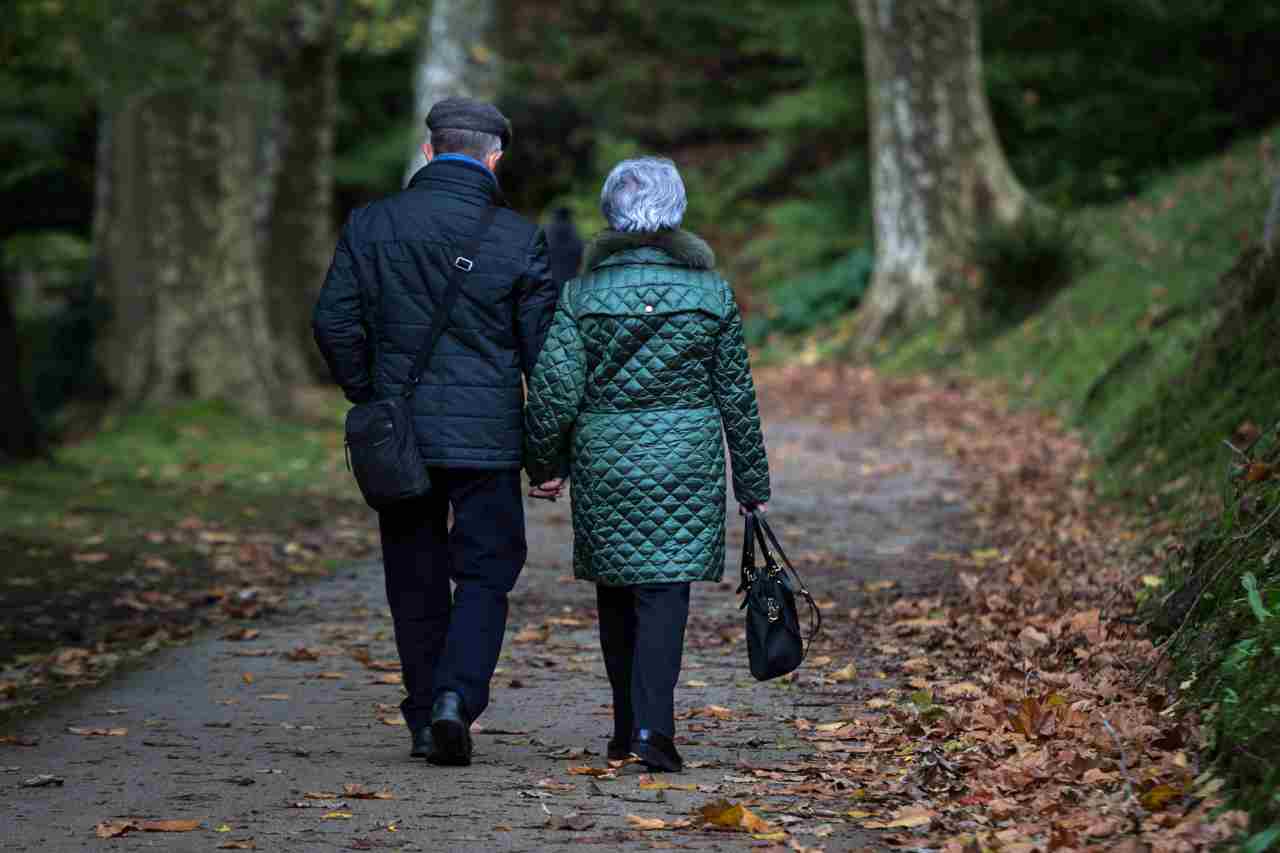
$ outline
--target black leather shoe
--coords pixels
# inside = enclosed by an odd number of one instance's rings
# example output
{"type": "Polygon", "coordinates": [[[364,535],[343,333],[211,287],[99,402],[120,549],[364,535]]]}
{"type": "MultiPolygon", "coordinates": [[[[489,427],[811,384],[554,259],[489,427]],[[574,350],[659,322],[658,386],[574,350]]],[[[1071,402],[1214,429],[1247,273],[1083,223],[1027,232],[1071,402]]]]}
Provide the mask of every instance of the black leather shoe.
{"type": "Polygon", "coordinates": [[[622,761],[628,759],[631,755],[631,741],[615,737],[608,741],[607,750],[607,758],[611,761],[622,761]]]}
{"type": "Polygon", "coordinates": [[[649,769],[671,772],[680,772],[683,768],[683,760],[670,737],[652,730],[640,729],[632,739],[631,750],[649,769]]]}
{"type": "Polygon", "coordinates": [[[449,766],[470,766],[472,758],[472,741],[470,731],[470,723],[463,710],[461,698],[456,692],[448,691],[439,696],[433,705],[431,731],[434,742],[434,749],[428,756],[428,761],[434,764],[449,766]]]}
{"type": "Polygon", "coordinates": [[[412,746],[410,756],[416,758],[425,758],[429,756],[434,748],[434,741],[431,729],[428,725],[416,731],[412,732],[412,746]]]}

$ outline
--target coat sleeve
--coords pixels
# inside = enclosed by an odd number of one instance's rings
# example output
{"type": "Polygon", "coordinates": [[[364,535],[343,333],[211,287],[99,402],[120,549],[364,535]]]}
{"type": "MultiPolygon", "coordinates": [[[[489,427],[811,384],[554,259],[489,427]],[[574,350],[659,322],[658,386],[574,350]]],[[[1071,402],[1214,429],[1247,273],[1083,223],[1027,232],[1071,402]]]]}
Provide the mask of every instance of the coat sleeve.
{"type": "Polygon", "coordinates": [[[531,377],[555,313],[559,289],[552,276],[545,233],[540,227],[535,234],[530,251],[527,269],[519,284],[517,326],[522,370],[527,381],[531,377]]]}
{"type": "Polygon", "coordinates": [[[740,312],[732,291],[726,283],[724,289],[726,312],[718,335],[712,372],[712,390],[721,415],[731,460],[735,498],[741,504],[751,506],[768,502],[771,497],[769,465],[763,437],[757,399],[746,346],[740,312]]]}
{"type": "Polygon", "coordinates": [[[358,403],[372,399],[374,392],[370,370],[372,358],[369,328],[364,314],[362,293],[353,247],[353,222],[349,219],[342,232],[330,267],[313,313],[313,331],[316,342],[334,379],[351,402],[358,403]]]}
{"type": "Polygon", "coordinates": [[[567,474],[569,465],[569,435],[578,415],[586,384],[586,365],[585,352],[577,323],[568,304],[569,288],[565,288],[529,384],[529,400],[525,415],[526,467],[533,483],[542,483],[567,474]]]}

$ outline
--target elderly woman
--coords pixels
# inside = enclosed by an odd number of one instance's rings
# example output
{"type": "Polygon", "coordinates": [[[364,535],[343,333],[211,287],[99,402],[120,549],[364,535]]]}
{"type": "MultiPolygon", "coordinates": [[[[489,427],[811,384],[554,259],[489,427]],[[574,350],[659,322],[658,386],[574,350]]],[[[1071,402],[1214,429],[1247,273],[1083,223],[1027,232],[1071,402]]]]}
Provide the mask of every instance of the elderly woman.
{"type": "Polygon", "coordinates": [[[739,311],[729,284],[714,271],[714,254],[703,240],[678,228],[686,208],[685,188],[673,162],[645,157],[622,162],[607,176],[600,203],[609,228],[587,248],[583,275],[567,283],[531,381],[526,420],[526,464],[539,497],[558,495],[566,473],[571,473],[575,577],[596,583],[602,649],[613,694],[614,735],[607,746],[610,759],[635,755],[652,770],[679,771],[684,763],[674,744],[674,690],[679,678],[692,581],[720,581],[725,563],[725,466],[721,427],[731,456],[736,501],[746,509],[763,508],[770,497],[769,470],[739,311]]]}

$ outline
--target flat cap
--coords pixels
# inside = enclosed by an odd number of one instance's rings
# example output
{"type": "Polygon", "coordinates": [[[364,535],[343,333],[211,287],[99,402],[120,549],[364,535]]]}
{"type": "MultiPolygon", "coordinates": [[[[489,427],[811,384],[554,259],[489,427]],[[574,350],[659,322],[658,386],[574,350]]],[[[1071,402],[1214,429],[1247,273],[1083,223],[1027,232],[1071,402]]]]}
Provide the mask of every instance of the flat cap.
{"type": "Polygon", "coordinates": [[[426,126],[432,132],[445,129],[466,130],[487,133],[499,137],[504,149],[508,149],[512,135],[511,122],[493,105],[475,99],[464,97],[451,97],[435,103],[427,115],[426,126]]]}

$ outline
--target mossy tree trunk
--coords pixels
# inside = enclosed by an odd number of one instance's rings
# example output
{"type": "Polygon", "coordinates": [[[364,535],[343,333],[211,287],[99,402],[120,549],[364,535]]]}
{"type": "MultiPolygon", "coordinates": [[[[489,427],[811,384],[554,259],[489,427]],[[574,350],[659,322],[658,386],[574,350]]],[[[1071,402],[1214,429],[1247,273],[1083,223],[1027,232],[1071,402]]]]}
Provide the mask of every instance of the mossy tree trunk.
{"type": "Polygon", "coordinates": [[[264,265],[269,316],[275,340],[277,374],[288,384],[305,384],[327,376],[327,370],[312,340],[311,310],[324,279],[333,248],[334,151],[338,101],[338,0],[303,0],[294,4],[282,37],[275,41],[275,65],[279,70],[280,108],[270,147],[276,160],[270,170],[273,176],[266,219],[267,241],[264,265]]]}
{"type": "Polygon", "coordinates": [[[109,161],[98,166],[111,170],[104,208],[97,210],[100,291],[113,310],[100,348],[103,371],[124,403],[192,397],[227,399],[258,415],[281,409],[260,261],[262,237],[255,226],[259,130],[264,106],[258,72],[248,35],[254,8],[245,0],[222,3],[199,37],[212,85],[146,92],[126,100],[112,113],[109,161]]]}
{"type": "Polygon", "coordinates": [[[962,283],[978,227],[987,222],[1013,223],[1029,209],[1029,197],[1008,167],[990,116],[983,82],[977,0],[853,0],[863,28],[871,130],[873,211],[876,243],[876,271],[860,314],[862,342],[868,345],[894,330],[941,314],[947,290],[962,283]]]}
{"type": "Polygon", "coordinates": [[[420,148],[425,132],[425,118],[435,101],[452,96],[464,96],[487,100],[496,98],[498,83],[498,61],[490,45],[496,20],[494,0],[433,0],[421,41],[414,81],[415,103],[413,141],[405,176],[405,182],[426,163],[420,148]]]}

